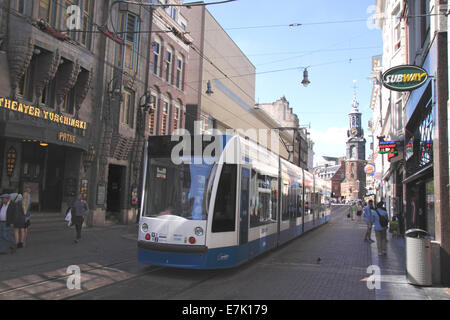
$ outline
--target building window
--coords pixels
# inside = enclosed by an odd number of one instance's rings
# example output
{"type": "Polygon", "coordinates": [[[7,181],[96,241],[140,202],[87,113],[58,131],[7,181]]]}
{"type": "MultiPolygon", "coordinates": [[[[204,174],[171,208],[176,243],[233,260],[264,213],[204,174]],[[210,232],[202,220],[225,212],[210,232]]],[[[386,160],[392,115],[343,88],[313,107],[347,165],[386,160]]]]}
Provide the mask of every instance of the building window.
{"type": "Polygon", "coordinates": [[[428,34],[430,30],[430,15],[429,17],[430,11],[430,1],[426,0],[428,1],[421,1],[420,4],[420,16],[421,14],[420,23],[420,34],[421,36],[420,43],[423,48],[425,46],[425,42],[427,38],[428,34]]]}
{"type": "Polygon", "coordinates": [[[153,73],[158,76],[160,76],[160,64],[161,46],[161,42],[157,39],[155,39],[153,43],[153,62],[152,60],[153,66],[153,73]]]}
{"type": "Polygon", "coordinates": [[[177,9],[174,7],[170,7],[170,15],[173,20],[177,21],[178,13],[177,9]]]}
{"type": "Polygon", "coordinates": [[[153,94],[151,94],[151,104],[150,111],[151,113],[149,117],[149,132],[151,135],[155,135],[156,133],[156,121],[158,114],[157,112],[158,108],[158,100],[157,95],[153,94]]]}
{"type": "Polygon", "coordinates": [[[28,67],[24,74],[19,81],[18,86],[18,96],[25,99],[30,99],[31,93],[30,78],[31,80],[31,67],[28,67]]]}
{"type": "Polygon", "coordinates": [[[23,14],[23,15],[27,14],[29,6],[29,0],[14,0],[13,8],[16,13],[23,14]]]}
{"type": "Polygon", "coordinates": [[[172,83],[172,65],[173,55],[171,49],[167,49],[166,53],[165,62],[165,79],[168,83],[172,83]]]}
{"type": "Polygon", "coordinates": [[[169,118],[169,103],[166,101],[163,102],[162,117],[162,124],[161,135],[166,135],[167,133],[168,125],[167,125],[169,118]]]}
{"type": "Polygon", "coordinates": [[[119,46],[119,55],[118,57],[119,65],[134,72],[137,72],[138,61],[139,39],[139,22],[138,17],[128,12],[120,12],[120,28],[121,32],[120,37],[124,42],[124,44],[119,46]]]}
{"type": "Polygon", "coordinates": [[[212,122],[212,120],[208,114],[202,113],[201,116],[200,120],[201,122],[201,132],[203,133],[209,130],[212,126],[210,122],[212,122]]]}
{"type": "Polygon", "coordinates": [[[43,105],[44,105],[49,108],[53,108],[54,107],[53,100],[55,89],[56,82],[57,81],[53,80],[51,82],[47,84],[43,90],[41,97],[40,103],[43,105]]]}
{"type": "Polygon", "coordinates": [[[123,93],[123,100],[121,104],[121,123],[131,128],[133,128],[134,116],[134,107],[135,99],[133,90],[125,89],[123,93]]]}
{"type": "Polygon", "coordinates": [[[93,13],[94,7],[94,1],[92,0],[84,0],[83,3],[84,4],[82,14],[82,29],[81,38],[80,40],[82,45],[87,48],[90,49],[91,45],[92,33],[91,34],[92,28],[93,13]]]}
{"type": "Polygon", "coordinates": [[[394,23],[393,27],[393,31],[394,51],[395,52],[400,49],[401,45],[401,17],[400,4],[394,11],[393,15],[394,19],[393,23],[394,23]]]}
{"type": "Polygon", "coordinates": [[[77,32],[68,30],[64,33],[73,40],[76,41],[88,49],[92,48],[91,47],[92,32],[93,20],[94,0],[64,0],[64,17],[65,21],[69,17],[67,13],[67,8],[73,5],[76,5],[80,7],[82,16],[81,17],[81,22],[80,29],[76,30],[82,32],[77,32]]]}
{"type": "Polygon", "coordinates": [[[176,87],[180,89],[181,90],[183,90],[183,77],[184,61],[182,57],[177,57],[177,62],[176,81],[176,87]]]}
{"type": "Polygon", "coordinates": [[[40,0],[39,3],[39,11],[38,18],[47,22],[50,26],[54,26],[55,20],[55,13],[56,9],[55,7],[56,1],[54,0],[40,0]]]}
{"type": "Polygon", "coordinates": [[[180,125],[181,114],[180,113],[180,107],[177,105],[175,105],[174,110],[174,122],[173,129],[175,130],[179,129],[180,125]]]}
{"type": "Polygon", "coordinates": [[[71,89],[66,95],[64,99],[63,104],[61,110],[62,112],[73,115],[74,111],[75,101],[75,94],[74,89],[71,89]]]}
{"type": "Polygon", "coordinates": [[[431,100],[427,106],[425,116],[422,121],[419,127],[419,131],[420,143],[419,148],[420,152],[419,157],[419,166],[423,167],[433,162],[433,118],[432,105],[431,100]]]}

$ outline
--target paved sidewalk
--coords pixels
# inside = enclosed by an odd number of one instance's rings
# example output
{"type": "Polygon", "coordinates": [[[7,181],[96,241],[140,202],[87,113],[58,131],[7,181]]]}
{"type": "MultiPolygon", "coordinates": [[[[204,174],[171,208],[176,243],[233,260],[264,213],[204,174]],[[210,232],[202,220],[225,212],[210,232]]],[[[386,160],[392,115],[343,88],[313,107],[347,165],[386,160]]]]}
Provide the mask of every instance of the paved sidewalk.
{"type": "MultiPolygon", "coordinates": [[[[424,287],[412,285],[407,282],[406,275],[406,260],[405,239],[400,237],[394,237],[388,232],[387,252],[387,256],[378,256],[376,243],[371,244],[372,264],[380,267],[381,271],[381,289],[376,291],[376,300],[450,300],[450,289],[442,287],[424,287]]],[[[375,239],[374,231],[371,239],[375,239]]]]}
{"type": "Polygon", "coordinates": [[[82,240],[77,245],[73,242],[75,235],[75,231],[73,227],[69,228],[64,226],[58,229],[51,230],[31,229],[28,236],[26,247],[17,250],[16,254],[0,255],[0,282],[6,280],[31,275],[42,274],[53,271],[60,268],[66,268],[71,265],[76,265],[90,263],[109,264],[126,259],[136,259],[137,253],[136,244],[136,240],[130,241],[131,235],[137,234],[137,225],[121,225],[102,227],[85,228],[82,232],[82,240]]]}
{"type": "MultiPolygon", "coordinates": [[[[408,283],[406,277],[406,258],[405,239],[401,237],[393,237],[388,231],[387,256],[378,256],[376,241],[370,245],[370,257],[371,265],[380,267],[381,271],[381,288],[375,290],[375,294],[376,300],[450,300],[450,289],[443,287],[425,287],[415,286],[408,283]]],[[[353,222],[349,219],[344,219],[350,224],[354,224],[357,228],[361,230],[360,235],[360,239],[354,239],[354,241],[363,241],[365,227],[365,223],[361,217],[355,217],[353,222]]],[[[372,229],[372,239],[375,240],[375,233],[372,229]]],[[[371,281],[374,277],[370,277],[366,280],[371,281]]],[[[335,207],[344,208],[342,204],[335,207]]]]}

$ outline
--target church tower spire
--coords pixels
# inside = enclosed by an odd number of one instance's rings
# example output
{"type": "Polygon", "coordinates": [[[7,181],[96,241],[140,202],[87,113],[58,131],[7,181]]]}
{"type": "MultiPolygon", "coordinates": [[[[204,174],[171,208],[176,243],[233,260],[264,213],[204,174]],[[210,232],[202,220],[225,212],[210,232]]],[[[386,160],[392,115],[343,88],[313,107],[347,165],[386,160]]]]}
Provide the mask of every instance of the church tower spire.
{"type": "Polygon", "coordinates": [[[341,186],[343,191],[342,194],[346,196],[347,199],[362,199],[365,195],[365,181],[366,183],[364,168],[366,151],[365,153],[366,142],[364,135],[364,131],[362,128],[362,114],[359,110],[359,104],[356,93],[356,86],[355,88],[350,113],[348,114],[349,118],[349,122],[348,139],[346,145],[346,161],[344,162],[345,168],[345,179],[341,186]]]}

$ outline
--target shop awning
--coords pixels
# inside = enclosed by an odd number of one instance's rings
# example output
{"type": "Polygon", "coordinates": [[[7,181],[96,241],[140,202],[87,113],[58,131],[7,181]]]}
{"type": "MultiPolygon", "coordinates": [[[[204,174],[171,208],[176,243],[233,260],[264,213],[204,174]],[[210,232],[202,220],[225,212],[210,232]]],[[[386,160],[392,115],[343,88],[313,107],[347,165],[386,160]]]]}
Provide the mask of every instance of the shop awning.
{"type": "Polygon", "coordinates": [[[406,184],[418,179],[425,175],[429,173],[429,171],[433,169],[433,164],[430,164],[415,173],[411,175],[402,182],[404,184],[406,184]]]}

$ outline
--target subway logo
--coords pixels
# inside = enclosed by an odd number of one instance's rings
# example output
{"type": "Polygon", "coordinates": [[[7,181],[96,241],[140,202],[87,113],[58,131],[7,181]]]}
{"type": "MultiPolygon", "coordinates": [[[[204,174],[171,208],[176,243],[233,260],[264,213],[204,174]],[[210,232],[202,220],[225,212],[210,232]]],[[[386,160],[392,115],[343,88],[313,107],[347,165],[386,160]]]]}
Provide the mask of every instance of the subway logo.
{"type": "Polygon", "coordinates": [[[425,70],[419,67],[411,65],[404,65],[400,66],[394,67],[386,71],[383,75],[383,85],[387,88],[391,90],[400,91],[410,91],[418,88],[425,84],[429,77],[428,72],[425,70]]]}

